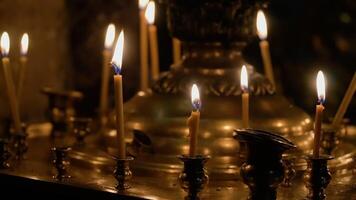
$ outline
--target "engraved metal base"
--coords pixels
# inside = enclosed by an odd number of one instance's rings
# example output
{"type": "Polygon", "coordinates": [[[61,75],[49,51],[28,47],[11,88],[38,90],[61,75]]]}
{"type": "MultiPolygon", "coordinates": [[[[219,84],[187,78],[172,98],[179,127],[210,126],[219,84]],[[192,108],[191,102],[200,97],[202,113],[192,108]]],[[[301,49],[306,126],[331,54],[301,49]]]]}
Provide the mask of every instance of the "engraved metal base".
{"type": "Polygon", "coordinates": [[[25,154],[28,150],[28,144],[27,140],[28,134],[25,132],[21,132],[19,133],[15,133],[11,135],[12,137],[12,145],[14,153],[15,153],[16,159],[21,159],[25,158],[25,154]]]}
{"type": "Polygon", "coordinates": [[[305,184],[308,190],[308,194],[306,198],[306,200],[324,200],[326,197],[325,190],[331,180],[331,175],[328,167],[327,162],[334,158],[331,156],[326,155],[322,155],[317,158],[310,156],[306,157],[306,158],[308,165],[304,178],[305,184]]]}
{"type": "Polygon", "coordinates": [[[209,156],[205,156],[199,155],[193,157],[189,156],[182,155],[178,157],[184,164],[183,170],[180,174],[178,179],[181,187],[183,189],[188,193],[185,199],[190,200],[198,200],[199,198],[198,194],[204,189],[204,187],[208,184],[209,178],[207,171],[205,168],[205,164],[208,160],[210,158],[209,156]]]}
{"type": "Polygon", "coordinates": [[[132,173],[129,166],[129,162],[133,161],[134,158],[132,157],[127,157],[124,159],[120,159],[116,157],[114,157],[114,158],[116,162],[116,167],[114,171],[114,176],[117,181],[117,184],[116,189],[119,191],[126,190],[130,188],[129,181],[130,181],[132,177],[132,173]]]}

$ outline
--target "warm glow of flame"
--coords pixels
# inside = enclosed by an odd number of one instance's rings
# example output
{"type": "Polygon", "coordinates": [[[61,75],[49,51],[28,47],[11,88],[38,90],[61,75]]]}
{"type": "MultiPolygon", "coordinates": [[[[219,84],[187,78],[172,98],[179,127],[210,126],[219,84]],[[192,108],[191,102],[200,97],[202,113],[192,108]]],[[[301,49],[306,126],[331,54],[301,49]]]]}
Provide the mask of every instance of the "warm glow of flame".
{"type": "Polygon", "coordinates": [[[21,50],[20,48],[21,55],[26,55],[28,51],[29,41],[29,37],[27,33],[24,33],[21,39],[21,50]]]}
{"type": "Polygon", "coordinates": [[[257,14],[257,18],[256,22],[257,30],[258,35],[261,40],[265,40],[267,37],[268,33],[267,28],[267,24],[265,16],[262,10],[259,10],[257,14]]]}
{"type": "Polygon", "coordinates": [[[150,24],[150,25],[154,23],[155,15],[155,3],[152,1],[150,1],[147,6],[145,13],[146,21],[147,19],[148,24],[150,24]]]}
{"type": "Polygon", "coordinates": [[[244,91],[242,92],[247,92],[248,90],[248,76],[247,69],[245,65],[243,65],[241,71],[240,77],[240,81],[241,89],[244,91]]]}
{"type": "Polygon", "coordinates": [[[105,42],[105,48],[108,49],[112,48],[115,38],[115,25],[111,23],[111,24],[108,25],[106,33],[105,42]]]}
{"type": "Polygon", "coordinates": [[[192,104],[194,108],[194,109],[199,110],[201,107],[200,95],[199,90],[196,84],[193,84],[191,91],[191,98],[192,104]]]}
{"type": "Polygon", "coordinates": [[[319,71],[317,75],[316,81],[317,89],[318,99],[321,104],[325,101],[325,80],[324,75],[322,71],[319,71]]]}
{"type": "Polygon", "coordinates": [[[10,48],[10,43],[9,36],[7,32],[3,32],[3,33],[0,40],[0,44],[1,52],[3,56],[8,56],[10,48]]]}
{"type": "Polygon", "coordinates": [[[139,0],[138,3],[140,9],[144,9],[147,5],[149,1],[150,0],[139,0]]]}
{"type": "Polygon", "coordinates": [[[118,38],[115,48],[114,53],[112,59],[112,64],[115,70],[115,73],[118,74],[121,72],[122,62],[123,55],[124,39],[124,33],[125,32],[121,31],[118,38]]]}

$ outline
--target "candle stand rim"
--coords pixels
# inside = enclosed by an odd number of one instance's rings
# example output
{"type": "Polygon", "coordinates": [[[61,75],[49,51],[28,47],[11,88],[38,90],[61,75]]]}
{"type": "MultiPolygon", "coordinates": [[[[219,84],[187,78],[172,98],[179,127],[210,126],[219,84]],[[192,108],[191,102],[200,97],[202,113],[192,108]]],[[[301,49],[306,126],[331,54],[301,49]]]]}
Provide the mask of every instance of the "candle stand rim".
{"type": "Polygon", "coordinates": [[[201,154],[193,156],[192,156],[184,154],[180,155],[177,156],[177,157],[182,160],[189,160],[187,159],[194,160],[207,160],[211,158],[211,156],[209,155],[199,155],[201,154]]]}
{"type": "Polygon", "coordinates": [[[133,161],[134,159],[134,157],[132,156],[127,156],[124,158],[120,158],[117,156],[110,155],[110,157],[111,157],[116,161],[133,161]]]}
{"type": "Polygon", "coordinates": [[[68,152],[72,150],[72,148],[68,146],[64,146],[62,147],[52,147],[51,150],[53,151],[57,151],[68,152]]]}

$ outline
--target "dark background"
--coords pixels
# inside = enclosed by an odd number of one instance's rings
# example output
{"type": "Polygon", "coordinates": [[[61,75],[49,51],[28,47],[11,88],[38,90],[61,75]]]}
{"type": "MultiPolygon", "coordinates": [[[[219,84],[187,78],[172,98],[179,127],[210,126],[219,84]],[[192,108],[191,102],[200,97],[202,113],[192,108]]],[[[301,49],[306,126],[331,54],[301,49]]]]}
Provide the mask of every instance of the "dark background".
{"type": "MultiPolygon", "coordinates": [[[[137,4],[136,0],[57,0],[53,1],[41,0],[32,1],[10,0],[1,0],[0,5],[0,31],[8,31],[11,39],[11,58],[14,64],[18,61],[19,41],[23,32],[28,32],[30,37],[29,60],[29,68],[26,81],[24,98],[21,102],[22,118],[27,121],[37,121],[44,120],[44,114],[47,104],[47,99],[38,92],[42,86],[51,86],[56,88],[73,89],[84,91],[85,99],[80,104],[80,115],[94,115],[97,109],[101,72],[101,52],[103,48],[106,27],[111,22],[117,26],[117,30],[125,28],[125,49],[123,67],[125,100],[127,100],[136,93],[139,83],[138,17],[137,4]]],[[[309,113],[313,114],[316,101],[315,77],[318,70],[322,69],[327,77],[326,113],[329,117],[334,115],[339,104],[356,69],[356,1],[350,0],[306,0],[294,1],[272,0],[267,14],[269,26],[269,38],[276,77],[281,84],[284,93],[289,99],[309,113]]],[[[163,8],[158,5],[156,19],[159,32],[159,42],[161,70],[168,70],[172,61],[171,54],[171,40],[166,25],[166,16],[163,8]]],[[[261,72],[263,68],[258,45],[259,40],[256,36],[245,50],[244,54],[247,60],[261,72]]],[[[2,69],[0,72],[0,123],[2,127],[9,114],[9,109],[3,79],[2,69]]],[[[355,122],[356,103],[354,99],[347,113],[347,117],[355,122]]]]}

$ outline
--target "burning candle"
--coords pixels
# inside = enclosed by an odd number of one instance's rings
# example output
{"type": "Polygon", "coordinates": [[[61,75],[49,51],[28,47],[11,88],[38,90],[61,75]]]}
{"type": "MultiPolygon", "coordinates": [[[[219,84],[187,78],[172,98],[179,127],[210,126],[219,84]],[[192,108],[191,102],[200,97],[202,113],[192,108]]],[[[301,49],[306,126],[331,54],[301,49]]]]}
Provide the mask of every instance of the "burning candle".
{"type": "Polygon", "coordinates": [[[21,54],[20,61],[20,65],[18,81],[17,95],[18,103],[20,103],[21,99],[23,86],[26,72],[27,66],[27,57],[29,42],[29,38],[27,33],[24,33],[21,39],[20,54],[21,54]]]}
{"type": "Polygon", "coordinates": [[[180,62],[181,58],[181,45],[180,41],[176,38],[174,38],[172,39],[173,53],[173,60],[174,64],[176,64],[180,62]]]}
{"type": "Polygon", "coordinates": [[[124,33],[122,30],[116,44],[114,53],[112,59],[111,64],[114,70],[115,75],[114,76],[115,103],[116,119],[116,126],[118,142],[118,158],[123,159],[126,157],[125,140],[124,129],[123,96],[122,77],[120,73],[121,73],[122,63],[123,54],[124,38],[124,33]]]}
{"type": "Polygon", "coordinates": [[[201,105],[200,96],[198,88],[196,84],[193,84],[191,91],[191,98],[193,109],[189,118],[188,119],[187,123],[189,128],[190,144],[189,149],[189,155],[191,156],[195,156],[196,154],[196,150],[198,141],[198,134],[200,117],[200,113],[201,105]]]}
{"type": "Polygon", "coordinates": [[[264,11],[259,10],[257,14],[257,18],[256,22],[257,32],[260,39],[261,40],[259,44],[260,44],[260,49],[264,65],[264,68],[266,76],[273,85],[274,87],[275,85],[275,83],[273,70],[270,53],[269,46],[269,42],[266,40],[267,38],[268,33],[267,28],[267,24],[265,16],[263,12],[264,11]]]}
{"type": "Polygon", "coordinates": [[[347,109],[351,101],[356,89],[356,72],[355,72],[347,90],[344,97],[342,101],[334,118],[332,123],[333,127],[339,127],[341,123],[347,109]]]}
{"type": "Polygon", "coordinates": [[[248,75],[247,70],[245,65],[243,65],[241,71],[240,78],[240,82],[242,93],[242,124],[243,128],[248,128],[249,126],[249,100],[248,81],[248,75]]]}
{"type": "Polygon", "coordinates": [[[18,102],[16,98],[15,89],[11,71],[10,66],[10,60],[8,56],[10,48],[10,43],[9,36],[7,32],[4,32],[1,37],[0,42],[1,51],[2,57],[2,61],[4,73],[6,87],[7,89],[7,93],[9,101],[12,118],[14,124],[14,128],[15,132],[19,133],[22,131],[21,128],[21,124],[18,106],[18,102]]]}
{"type": "Polygon", "coordinates": [[[112,55],[112,49],[115,38],[115,25],[113,24],[109,24],[107,28],[105,40],[104,45],[103,55],[102,76],[101,88],[100,101],[100,116],[101,126],[105,126],[107,122],[107,118],[106,115],[108,111],[108,103],[109,83],[109,70],[108,63],[110,62],[110,58],[112,55]]]}
{"type": "Polygon", "coordinates": [[[158,79],[159,75],[159,55],[158,50],[157,33],[157,29],[155,25],[154,26],[155,12],[155,3],[152,1],[150,1],[147,6],[145,14],[145,16],[149,26],[148,25],[149,38],[151,61],[151,71],[152,79],[154,80],[158,79]]]}
{"type": "Polygon", "coordinates": [[[147,90],[148,88],[149,83],[148,78],[148,46],[147,29],[147,25],[145,17],[145,10],[149,0],[139,0],[139,8],[140,28],[140,65],[141,71],[140,75],[141,79],[140,84],[140,89],[143,91],[147,90]]]}
{"type": "Polygon", "coordinates": [[[319,152],[321,136],[322,115],[323,113],[324,108],[323,104],[325,100],[325,82],[324,75],[322,71],[319,71],[317,75],[316,81],[318,100],[318,104],[316,105],[316,109],[314,129],[314,143],[313,156],[315,157],[319,157],[319,152]]]}

